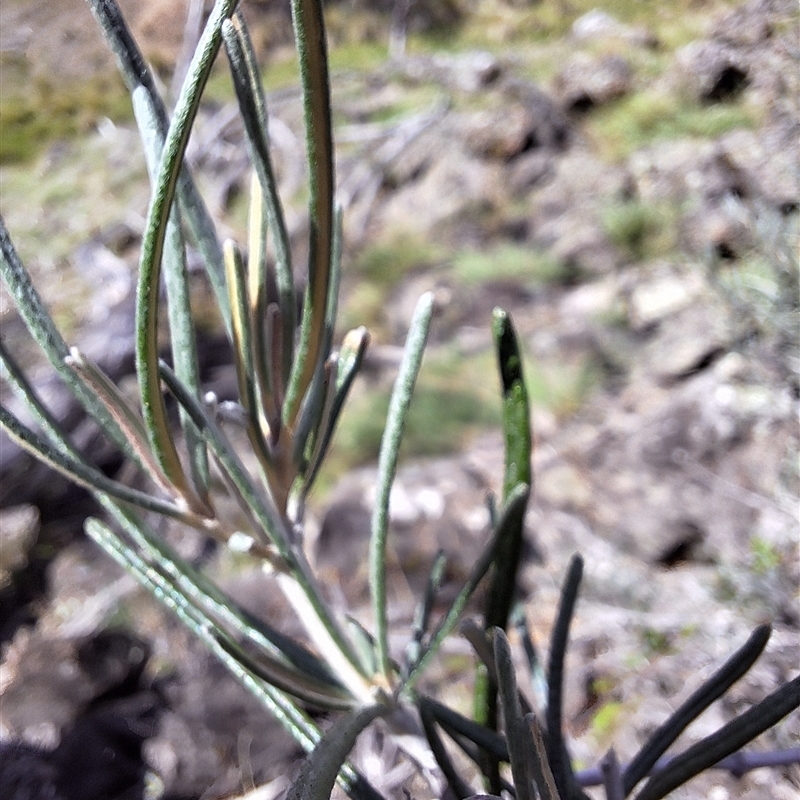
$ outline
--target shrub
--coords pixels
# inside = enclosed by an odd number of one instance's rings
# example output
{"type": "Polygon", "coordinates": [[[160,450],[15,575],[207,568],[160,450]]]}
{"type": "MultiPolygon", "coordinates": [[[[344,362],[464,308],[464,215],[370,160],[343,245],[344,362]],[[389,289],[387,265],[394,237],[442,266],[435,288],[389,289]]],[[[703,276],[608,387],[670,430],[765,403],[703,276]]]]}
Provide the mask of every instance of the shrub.
{"type": "MultiPolygon", "coordinates": [[[[0,422],[14,440],[94,494],[108,516],[87,521],[86,533],[182,620],[310,753],[287,797],[327,798],[336,780],[355,799],[381,796],[346,759],[359,733],[380,716],[413,761],[422,765],[432,754],[452,796],[467,797],[475,790],[455,768],[441,735],[443,730],[478,767],[490,792],[515,791],[517,798],[576,798],[595,776],[574,774],[563,732],[562,707],[564,659],[583,569],[581,556],[573,557],[565,582],[549,651],[546,704],[541,723],[517,686],[506,631],[513,617],[524,520],[532,483],[529,411],[520,352],[510,317],[498,308],[492,318],[501,385],[506,457],[501,499],[490,504],[492,534],[466,582],[441,619],[434,621],[432,610],[445,565],[441,555],[435,559],[403,656],[396,661],[389,651],[386,576],[389,497],[400,445],[435,305],[430,294],[422,296],[413,316],[380,443],[377,490],[368,555],[374,631],[340,615],[329,605],[302,548],[304,508],[370,338],[363,327],[348,332],[338,349],[333,347],[339,277],[341,211],[334,206],[333,150],[324,24],[320,0],[292,0],[307,132],[310,228],[308,278],[299,321],[288,238],[270,159],[265,101],[247,30],[233,0],[216,0],[170,121],[150,74],[113,0],[91,0],[92,8],[118,60],[131,95],[154,184],[141,250],[136,313],[136,364],[142,411],[136,408],[89,359],[62,339],[22,264],[3,222],[0,229],[3,279],[33,337],[91,417],[149,481],[147,490],[134,489],[105,476],[75,448],[4,345],[0,351],[8,381],[24,400],[39,427],[29,427],[3,406],[0,422]],[[216,52],[225,44],[254,170],[247,259],[233,241],[221,244],[182,157],[216,52]],[[294,640],[247,615],[206,576],[185,561],[155,533],[151,520],[162,517],[188,526],[261,563],[284,594],[307,632],[307,641],[294,640]],[[200,389],[185,262],[185,234],[202,256],[232,343],[240,397],[237,405],[221,407],[200,389]],[[461,624],[479,659],[474,721],[418,691],[418,682],[484,577],[487,582],[482,620],[461,624]],[[174,368],[158,359],[158,324],[163,270],[174,368]],[[247,523],[246,530],[224,516],[212,489],[218,475],[247,523]],[[252,475],[225,433],[230,424],[244,428],[253,451],[252,475]],[[268,233],[275,261],[276,302],[266,300],[268,233]],[[167,418],[164,388],[180,405],[180,438],[167,418]],[[339,715],[324,737],[310,709],[339,715]],[[502,763],[510,764],[513,787],[503,775],[502,763]]],[[[800,704],[800,678],[795,678],[745,713],[664,765],[658,760],[690,722],[752,666],[769,639],[769,627],[763,626],[656,731],[629,765],[622,769],[611,750],[599,767],[608,798],[626,797],[644,780],[638,800],[653,800],[727,757],[800,704]]],[[[520,628],[532,671],[541,671],[523,624],[520,628]]],[[[739,753],[736,769],[745,770],[762,762],[739,753]]]]}

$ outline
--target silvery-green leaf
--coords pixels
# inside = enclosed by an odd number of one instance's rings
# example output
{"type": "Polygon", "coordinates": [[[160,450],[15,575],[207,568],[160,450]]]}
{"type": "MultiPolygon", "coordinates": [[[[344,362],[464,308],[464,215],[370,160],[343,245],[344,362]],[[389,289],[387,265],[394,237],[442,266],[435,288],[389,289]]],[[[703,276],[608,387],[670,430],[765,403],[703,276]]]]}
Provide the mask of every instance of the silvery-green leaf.
{"type": "Polygon", "coordinates": [[[371,523],[369,559],[370,590],[375,620],[379,663],[384,676],[389,680],[391,671],[388,646],[388,632],[386,608],[386,551],[389,521],[389,498],[396,471],[399,449],[416,380],[421,364],[434,308],[434,296],[430,292],[423,295],[418,302],[412,317],[401,363],[391,396],[378,461],[377,492],[371,523]]]}
{"type": "Polygon", "coordinates": [[[304,0],[291,0],[292,16],[299,57],[306,137],[307,162],[309,166],[309,247],[308,282],[304,297],[300,336],[287,389],[283,420],[292,428],[304,396],[320,361],[328,356],[321,353],[325,333],[335,224],[333,202],[335,188],[329,77],[328,72],[326,35],[321,3],[304,0]]]}
{"type": "MultiPolygon", "coordinates": [[[[200,392],[199,370],[192,314],[189,296],[189,286],[184,241],[181,229],[181,216],[177,206],[173,206],[167,225],[164,254],[164,268],[170,331],[172,357],[176,372],[186,385],[199,396],[200,392]]],[[[134,111],[144,146],[150,180],[154,181],[163,148],[164,135],[159,124],[159,117],[151,98],[142,85],[134,90],[132,96],[134,111]]],[[[193,487],[201,499],[207,500],[209,479],[207,454],[204,442],[185,412],[181,410],[180,417],[191,470],[193,487]]]]}
{"type": "Polygon", "coordinates": [[[136,362],[143,407],[143,415],[152,449],[164,473],[175,487],[188,496],[190,487],[176,450],[161,391],[158,364],[158,310],[160,275],[169,219],[183,157],[202,94],[221,41],[220,29],[224,19],[229,17],[236,5],[236,0],[218,0],[215,4],[188,70],[165,141],[143,236],[137,289],[136,338],[136,362]]]}

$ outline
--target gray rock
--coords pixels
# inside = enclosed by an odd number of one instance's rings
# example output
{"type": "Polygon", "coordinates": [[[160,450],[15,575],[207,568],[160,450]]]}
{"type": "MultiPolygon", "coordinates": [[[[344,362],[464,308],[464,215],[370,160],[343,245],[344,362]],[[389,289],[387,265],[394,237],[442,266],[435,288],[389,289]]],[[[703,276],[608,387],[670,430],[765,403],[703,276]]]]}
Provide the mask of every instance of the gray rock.
{"type": "Polygon", "coordinates": [[[684,378],[703,368],[720,354],[728,344],[724,320],[710,316],[707,309],[699,303],[692,303],[670,317],[668,323],[660,327],[654,337],[643,347],[643,365],[658,381],[666,383],[684,378]]]}
{"type": "Polygon", "coordinates": [[[629,180],[625,169],[610,168],[586,152],[576,150],[561,157],[554,165],[555,173],[552,179],[545,184],[534,188],[528,198],[528,205],[531,222],[530,240],[536,245],[545,249],[561,262],[567,264],[575,275],[588,276],[604,275],[621,265],[622,254],[608,239],[601,220],[601,212],[605,205],[624,195],[629,180]]]}
{"type": "Polygon", "coordinates": [[[584,112],[628,94],[633,86],[633,70],[625,58],[618,55],[607,55],[596,58],[580,52],[559,72],[554,81],[554,89],[563,106],[570,112],[584,112]]]}
{"type": "Polygon", "coordinates": [[[796,10],[790,0],[749,0],[713,22],[709,32],[711,38],[733,47],[752,47],[766,43],[774,35],[776,21],[789,19],[796,10]]]}
{"type": "Polygon", "coordinates": [[[472,217],[479,211],[485,211],[500,204],[504,195],[505,183],[500,165],[470,157],[451,145],[437,157],[431,158],[429,167],[421,177],[403,186],[387,200],[375,215],[376,223],[382,228],[395,232],[404,232],[420,235],[429,234],[446,224],[451,224],[465,217],[472,217]]]}
{"type": "Polygon", "coordinates": [[[291,762],[300,755],[297,746],[253,696],[235,681],[225,668],[198,646],[191,646],[191,657],[181,665],[180,678],[170,682],[165,690],[169,707],[162,715],[158,732],[144,744],[144,753],[149,767],[159,777],[165,795],[225,797],[239,790],[248,774],[257,785],[291,771],[291,762]]]}
{"type": "Polygon", "coordinates": [[[517,102],[502,109],[494,109],[476,113],[465,118],[462,123],[461,133],[471,153],[483,159],[509,161],[529,151],[537,149],[539,138],[537,129],[541,124],[522,103],[517,102]]]}
{"type": "Polygon", "coordinates": [[[718,143],[719,151],[732,166],[745,176],[753,198],[764,202],[780,213],[787,214],[800,207],[800,170],[797,159],[796,144],[800,137],[800,117],[780,116],[759,131],[736,130],[724,135],[718,143]]]}
{"type": "Polygon", "coordinates": [[[674,66],[681,88],[698,102],[711,103],[732,99],[739,95],[750,82],[749,66],[744,56],[739,52],[717,41],[699,40],[682,47],[675,55],[674,66]]]}
{"type": "Polygon", "coordinates": [[[25,567],[28,562],[28,553],[35,542],[39,531],[39,514],[38,509],[30,505],[20,505],[0,510],[0,536],[2,540],[2,546],[0,550],[0,591],[9,584],[13,573],[25,567]]]}
{"type": "Polygon", "coordinates": [[[577,42],[606,41],[613,39],[620,39],[636,45],[653,46],[657,43],[652,34],[642,27],[636,27],[625,25],[610,14],[599,9],[593,9],[574,21],[571,28],[571,35],[577,42]]]}
{"type": "Polygon", "coordinates": [[[74,723],[85,711],[90,703],[113,690],[126,686],[134,692],[150,653],[146,644],[125,632],[105,631],[85,639],[66,639],[20,630],[5,654],[3,663],[4,677],[2,727],[2,737],[49,749],[55,748],[61,740],[63,730],[74,723]]]}
{"type": "Polygon", "coordinates": [[[669,316],[688,307],[697,296],[707,288],[701,277],[696,272],[683,274],[665,274],[637,283],[630,295],[628,303],[629,321],[634,330],[645,330],[669,316]]]}
{"type": "Polygon", "coordinates": [[[551,96],[534,83],[516,78],[510,78],[503,82],[502,88],[505,96],[509,100],[521,103],[529,116],[531,128],[528,134],[529,143],[525,149],[543,148],[558,152],[565,151],[574,139],[572,127],[568,119],[555,102],[551,96]]]}
{"type": "Polygon", "coordinates": [[[555,176],[555,160],[551,152],[539,150],[531,150],[523,153],[516,158],[510,166],[509,181],[509,187],[514,197],[522,197],[536,187],[543,185],[555,176]]]}
{"type": "Polygon", "coordinates": [[[748,205],[731,197],[720,203],[703,202],[694,210],[687,213],[681,221],[681,243],[686,251],[695,254],[708,262],[709,257],[730,260],[740,258],[752,250],[756,244],[756,230],[748,205]]]}
{"type": "Polygon", "coordinates": [[[632,177],[636,195],[642,202],[649,203],[665,202],[674,205],[682,205],[699,196],[705,184],[705,177],[701,165],[713,159],[716,149],[714,143],[685,139],[669,141],[659,141],[632,154],[628,161],[628,168],[632,177]]]}
{"type": "Polygon", "coordinates": [[[502,75],[503,68],[497,57],[487,51],[473,51],[452,55],[415,56],[404,57],[393,64],[405,78],[426,83],[434,81],[440,84],[447,90],[472,94],[486,88],[502,75]]]}

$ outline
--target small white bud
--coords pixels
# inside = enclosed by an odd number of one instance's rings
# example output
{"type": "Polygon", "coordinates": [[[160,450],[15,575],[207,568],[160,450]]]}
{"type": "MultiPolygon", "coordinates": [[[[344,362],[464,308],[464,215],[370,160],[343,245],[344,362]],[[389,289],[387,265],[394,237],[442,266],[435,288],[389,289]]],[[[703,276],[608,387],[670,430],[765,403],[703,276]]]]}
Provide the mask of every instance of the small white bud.
{"type": "Polygon", "coordinates": [[[254,544],[254,541],[252,537],[240,531],[235,531],[229,538],[227,544],[232,551],[239,553],[248,553],[252,548],[254,544]]]}

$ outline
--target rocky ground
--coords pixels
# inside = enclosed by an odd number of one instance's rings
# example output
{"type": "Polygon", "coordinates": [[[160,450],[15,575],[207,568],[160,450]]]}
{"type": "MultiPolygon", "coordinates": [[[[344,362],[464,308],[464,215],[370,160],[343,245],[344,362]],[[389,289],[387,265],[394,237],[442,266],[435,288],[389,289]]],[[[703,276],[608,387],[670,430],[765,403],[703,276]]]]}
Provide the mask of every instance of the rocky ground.
{"type": "MultiPolygon", "coordinates": [[[[685,741],[701,738],[792,676],[800,663],[798,414],[800,395],[797,240],[800,202],[798,16],[792,2],[750,0],[642,10],[483,4],[448,5],[459,19],[429,19],[420,4],[405,51],[385,59],[385,16],[362,7],[332,6],[334,85],[340,199],[347,205],[342,322],[370,325],[376,342],[313,513],[309,547],[335,598],[363,610],[366,590],[365,551],[381,410],[415,299],[433,289],[440,305],[407,452],[392,499],[393,638],[400,645],[432,555],[441,546],[450,557],[444,596],[459,586],[486,537],[486,492],[499,490],[503,462],[488,319],[495,304],[510,310],[523,340],[534,411],[536,485],[522,585],[532,636],[544,653],[561,580],[574,551],[587,561],[568,665],[567,721],[578,764],[591,767],[612,744],[623,760],[760,622],[772,622],[775,634],[758,665],[691,728],[685,741]],[[450,25],[447,34],[412,32],[433,22],[450,25]]],[[[251,798],[279,797],[301,754],[264,712],[176,622],[79,534],[92,503],[3,442],[0,451],[1,567],[0,783],[27,775],[33,798],[221,798],[262,786],[251,798]]],[[[0,165],[0,206],[5,220],[61,325],[123,385],[132,373],[132,279],[147,200],[146,175],[130,123],[106,120],[87,136],[51,143],[32,162],[0,165]]],[[[242,240],[248,170],[240,125],[224,92],[214,81],[189,155],[220,227],[242,240]]],[[[3,12],[3,69],[27,61],[40,86],[52,72],[54,45],[62,48],[65,75],[107,69],[83,5],[53,4],[35,37],[31,5],[9,3],[3,12]]],[[[270,92],[270,128],[297,261],[301,262],[305,229],[299,97],[289,72],[270,92]]],[[[167,532],[187,556],[203,559],[238,602],[275,620],[284,612],[259,572],[174,531],[167,532]]],[[[0,296],[3,338],[31,364],[37,384],[106,471],[124,470],[38,363],[5,296],[0,296]]],[[[734,777],[711,772],[673,795],[682,798],[797,798],[800,774],[795,767],[734,777]]],[[[367,775],[394,796],[427,796],[388,742],[377,733],[362,736],[359,755],[367,775]]],[[[127,4],[157,64],[175,62],[184,27],[165,25],[163,3],[127,4]]],[[[224,398],[236,392],[228,352],[210,316],[201,333],[205,384],[224,398]]],[[[468,647],[455,637],[428,688],[463,707],[468,647]]],[[[279,10],[257,38],[280,74],[285,74],[279,10]]],[[[800,722],[795,713],[752,746],[761,749],[798,745],[800,722]]],[[[206,312],[207,292],[198,273],[195,300],[206,312]]]]}

